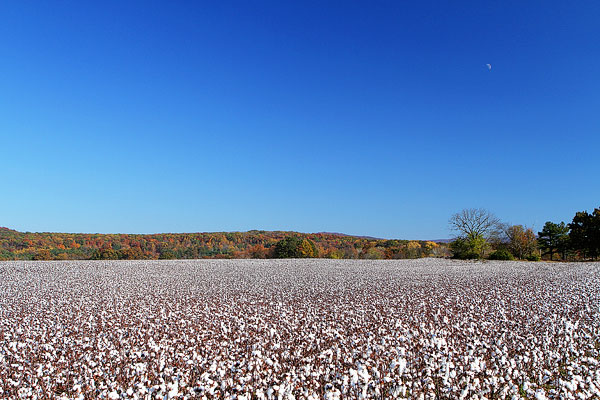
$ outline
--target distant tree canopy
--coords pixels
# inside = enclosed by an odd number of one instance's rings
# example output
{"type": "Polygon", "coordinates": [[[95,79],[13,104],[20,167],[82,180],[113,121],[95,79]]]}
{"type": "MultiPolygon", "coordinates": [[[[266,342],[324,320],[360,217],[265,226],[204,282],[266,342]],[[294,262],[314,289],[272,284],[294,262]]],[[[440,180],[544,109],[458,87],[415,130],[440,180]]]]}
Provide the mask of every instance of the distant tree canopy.
{"type": "Polygon", "coordinates": [[[276,258],[311,258],[318,257],[318,252],[314,243],[310,239],[293,236],[289,236],[276,243],[273,255],[276,258]]]}
{"type": "Polygon", "coordinates": [[[537,240],[532,228],[526,228],[521,225],[514,225],[506,227],[507,245],[508,249],[513,256],[519,259],[526,259],[532,257],[535,253],[537,249],[537,240]]]}
{"type": "Polygon", "coordinates": [[[499,234],[501,230],[501,224],[499,218],[489,211],[482,208],[472,208],[468,209],[465,209],[451,216],[449,223],[451,230],[459,233],[459,237],[466,238],[470,237],[473,238],[481,236],[487,240],[499,234]]]}
{"type": "Polygon", "coordinates": [[[600,258],[600,208],[595,208],[591,214],[585,211],[576,212],[571,223],[565,224],[564,222],[556,223],[550,221],[546,222],[543,228],[538,234],[538,245],[545,255],[549,255],[550,260],[554,260],[554,254],[559,254],[559,259],[566,260],[596,260],[600,258]]]}
{"type": "Polygon", "coordinates": [[[99,260],[105,260],[118,259],[123,258],[118,252],[111,248],[103,247],[105,248],[95,250],[92,255],[90,259],[99,260]]]}
{"type": "Polygon", "coordinates": [[[484,209],[466,209],[451,216],[449,221],[451,229],[458,233],[456,240],[449,244],[427,241],[390,240],[360,237],[331,233],[306,233],[256,230],[245,232],[229,232],[162,234],[143,235],[135,234],[85,234],[20,232],[6,228],[0,227],[0,260],[64,260],[87,259],[106,260],[228,258],[302,258],[311,257],[361,259],[396,259],[426,257],[484,258],[508,259],[513,258],[533,260],[540,258],[539,248],[546,259],[573,260],[596,260],[600,258],[600,208],[595,208],[591,213],[584,211],[577,212],[569,224],[548,221],[536,237],[532,229],[524,226],[503,224],[494,214],[484,209]]]}
{"type": "Polygon", "coordinates": [[[505,249],[500,249],[496,250],[490,254],[489,259],[494,260],[500,260],[507,261],[514,260],[514,255],[513,257],[512,253],[505,249]]]}
{"type": "Polygon", "coordinates": [[[472,233],[463,237],[459,237],[450,243],[450,248],[453,254],[453,258],[462,259],[478,259],[484,257],[489,247],[489,244],[481,234],[476,234],[472,233]]]}
{"type": "Polygon", "coordinates": [[[487,210],[480,208],[469,208],[461,211],[452,215],[449,221],[449,224],[452,231],[458,232],[458,237],[450,245],[454,258],[465,259],[473,259],[482,258],[486,256],[490,247],[490,241],[499,236],[501,231],[501,225],[500,221],[494,214],[487,210]]]}
{"type": "Polygon", "coordinates": [[[550,260],[553,260],[553,256],[555,252],[561,253],[563,258],[565,258],[565,253],[568,249],[569,245],[569,227],[564,222],[556,223],[549,221],[547,221],[542,229],[538,234],[538,242],[539,246],[545,253],[550,255],[550,260]]]}
{"type": "Polygon", "coordinates": [[[591,214],[586,211],[577,212],[572,221],[568,226],[570,230],[569,235],[570,246],[571,250],[578,253],[582,259],[586,259],[590,258],[596,260],[600,255],[600,208],[596,208],[591,214]]]}
{"type": "Polygon", "coordinates": [[[265,231],[194,233],[141,235],[129,234],[80,234],[58,233],[24,233],[5,228],[0,228],[0,260],[59,260],[82,259],[110,260],[123,259],[172,259],[227,258],[318,257],[331,258],[386,258],[443,257],[449,255],[446,244],[422,241],[389,240],[359,237],[330,233],[304,233],[277,231],[265,231]]]}
{"type": "Polygon", "coordinates": [[[452,230],[458,233],[456,240],[449,244],[426,241],[391,240],[360,237],[331,233],[306,233],[256,230],[245,232],[229,232],[162,234],[143,235],[135,234],[85,234],[20,232],[6,228],[0,227],[0,260],[60,260],[93,259],[99,260],[233,258],[302,258],[313,257],[359,259],[396,259],[426,257],[485,258],[508,259],[513,258],[535,260],[540,258],[539,248],[547,259],[554,260],[556,255],[562,260],[596,260],[600,258],[600,208],[595,208],[591,213],[584,211],[577,212],[569,224],[548,221],[536,237],[532,229],[524,226],[503,224],[494,214],[484,209],[466,209],[451,216],[449,223],[452,230]]]}
{"type": "Polygon", "coordinates": [[[548,221],[536,237],[533,229],[519,225],[511,225],[502,223],[489,211],[482,209],[466,209],[453,215],[449,222],[452,229],[460,234],[449,246],[454,258],[468,259],[489,257],[491,259],[509,260],[513,258],[529,260],[538,260],[543,256],[552,261],[557,253],[562,260],[596,260],[600,258],[600,208],[595,208],[593,212],[581,211],[576,213],[571,223],[567,224],[548,221]]]}

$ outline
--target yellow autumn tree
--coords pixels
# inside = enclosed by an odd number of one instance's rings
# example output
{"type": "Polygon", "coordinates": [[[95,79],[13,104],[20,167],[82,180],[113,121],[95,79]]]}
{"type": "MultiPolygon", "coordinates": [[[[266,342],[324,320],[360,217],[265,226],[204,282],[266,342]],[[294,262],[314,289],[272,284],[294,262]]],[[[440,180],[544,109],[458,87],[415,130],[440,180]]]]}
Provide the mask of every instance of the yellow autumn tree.
{"type": "Polygon", "coordinates": [[[423,250],[425,256],[430,256],[434,254],[436,250],[439,246],[437,243],[431,241],[427,241],[424,243],[423,250]]]}
{"type": "Polygon", "coordinates": [[[298,250],[301,258],[311,258],[318,257],[318,253],[315,244],[311,241],[305,238],[304,238],[301,243],[298,250]]]}
{"type": "Polygon", "coordinates": [[[417,241],[409,241],[406,245],[406,254],[407,258],[417,258],[420,256],[421,252],[421,244],[417,241]]]}

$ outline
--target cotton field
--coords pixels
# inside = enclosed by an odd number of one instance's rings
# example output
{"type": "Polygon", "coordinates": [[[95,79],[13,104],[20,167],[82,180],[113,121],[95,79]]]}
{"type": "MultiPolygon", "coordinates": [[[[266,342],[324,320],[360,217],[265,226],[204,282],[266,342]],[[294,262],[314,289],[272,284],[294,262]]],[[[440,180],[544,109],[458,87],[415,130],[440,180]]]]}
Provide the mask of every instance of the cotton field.
{"type": "Polygon", "coordinates": [[[0,262],[0,398],[49,399],[311,399],[435,399],[600,399],[600,263],[462,262],[432,259],[398,261],[256,260],[20,262],[0,262]]]}

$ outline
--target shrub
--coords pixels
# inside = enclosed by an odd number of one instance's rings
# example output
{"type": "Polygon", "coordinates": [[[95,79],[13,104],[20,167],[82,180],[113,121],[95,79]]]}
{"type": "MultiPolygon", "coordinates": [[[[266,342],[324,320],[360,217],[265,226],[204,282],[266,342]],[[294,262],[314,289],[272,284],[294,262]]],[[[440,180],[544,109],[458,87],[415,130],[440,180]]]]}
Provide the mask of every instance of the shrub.
{"type": "Polygon", "coordinates": [[[159,259],[164,259],[168,260],[172,259],[176,259],[176,255],[173,251],[172,249],[167,249],[169,248],[160,251],[159,259]]]}
{"type": "Polygon", "coordinates": [[[91,258],[91,259],[96,260],[114,260],[119,258],[118,253],[111,248],[101,248],[103,249],[99,249],[95,250],[91,258]]]}
{"type": "Polygon", "coordinates": [[[53,258],[49,250],[45,249],[41,249],[33,256],[33,260],[52,260],[53,258]]]}
{"type": "Polygon", "coordinates": [[[490,254],[489,259],[492,260],[514,260],[513,256],[508,250],[504,249],[499,249],[501,250],[497,250],[490,254]]]}
{"type": "Polygon", "coordinates": [[[531,254],[525,258],[527,259],[525,260],[530,261],[540,261],[541,259],[540,255],[536,254],[531,254]]]}
{"type": "Polygon", "coordinates": [[[385,256],[384,251],[380,248],[372,247],[367,250],[363,257],[366,259],[381,259],[385,258],[385,256]]]}
{"type": "Polygon", "coordinates": [[[482,258],[488,246],[488,244],[482,235],[473,234],[466,237],[460,237],[450,243],[450,248],[453,253],[453,258],[460,259],[477,259],[482,258]]]}
{"type": "MultiPolygon", "coordinates": [[[[115,253],[115,257],[116,255],[118,259],[126,260],[145,259],[144,255],[142,251],[139,247],[135,247],[131,248],[132,247],[128,248],[125,248],[116,252],[115,253]]],[[[111,255],[112,257],[112,252],[111,255]]]]}
{"type": "Polygon", "coordinates": [[[269,251],[270,250],[266,248],[261,244],[256,244],[248,249],[248,253],[251,258],[262,259],[267,258],[269,251]]]}

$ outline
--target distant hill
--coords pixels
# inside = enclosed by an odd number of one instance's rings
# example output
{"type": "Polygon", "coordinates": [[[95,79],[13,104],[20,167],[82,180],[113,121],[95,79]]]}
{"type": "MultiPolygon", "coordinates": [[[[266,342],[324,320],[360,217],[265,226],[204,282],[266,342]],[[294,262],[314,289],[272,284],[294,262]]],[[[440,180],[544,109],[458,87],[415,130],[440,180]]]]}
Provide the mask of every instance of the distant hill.
{"type": "Polygon", "coordinates": [[[356,235],[352,235],[336,232],[319,232],[319,234],[330,235],[335,235],[347,237],[353,237],[365,239],[374,240],[387,240],[385,239],[370,236],[356,235]]]}
{"type": "Polygon", "coordinates": [[[449,243],[453,241],[455,239],[436,239],[434,240],[430,240],[437,243],[449,243]]]}
{"type": "Polygon", "coordinates": [[[0,228],[0,260],[58,260],[81,259],[184,259],[211,258],[266,258],[273,257],[274,247],[279,241],[288,236],[296,236],[313,241],[318,251],[319,257],[330,258],[359,258],[376,259],[415,258],[429,256],[446,256],[448,252],[445,245],[431,241],[390,240],[328,232],[312,233],[303,233],[287,231],[272,231],[254,230],[246,232],[225,232],[134,234],[41,233],[21,232],[6,228],[0,228]]]}

